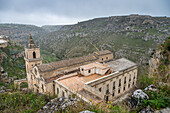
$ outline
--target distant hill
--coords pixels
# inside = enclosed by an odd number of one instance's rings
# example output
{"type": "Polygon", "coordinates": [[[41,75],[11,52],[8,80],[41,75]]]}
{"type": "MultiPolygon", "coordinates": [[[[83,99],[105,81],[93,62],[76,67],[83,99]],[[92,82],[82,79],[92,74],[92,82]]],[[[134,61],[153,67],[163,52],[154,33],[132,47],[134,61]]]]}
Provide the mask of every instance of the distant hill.
{"type": "Polygon", "coordinates": [[[31,33],[36,43],[41,44],[41,50],[42,54],[46,56],[46,60],[50,62],[52,61],[64,59],[81,56],[97,51],[94,46],[95,46],[101,50],[103,49],[107,49],[113,52],[116,59],[122,57],[127,58],[139,64],[148,64],[148,60],[150,59],[150,55],[157,45],[163,43],[166,38],[170,35],[170,29],[169,31],[170,23],[170,17],[154,17],[147,15],[129,15],[127,16],[114,16],[101,18],[97,18],[77,23],[78,24],[61,26],[55,25],[47,25],[39,27],[32,25],[10,24],[0,24],[0,34],[7,35],[13,40],[17,40],[20,43],[25,45],[28,41],[29,35],[31,33]],[[51,58],[47,58],[48,55],[51,58]]]}
{"type": "Polygon", "coordinates": [[[40,28],[42,28],[47,31],[50,32],[61,30],[59,29],[64,25],[45,25],[40,28]]]}
{"type": "Polygon", "coordinates": [[[22,44],[28,43],[27,42],[30,34],[34,37],[32,38],[36,38],[43,35],[43,34],[47,34],[48,32],[40,27],[34,26],[36,25],[32,25],[16,24],[0,24],[0,34],[9,36],[10,38],[10,39],[14,40],[19,43],[22,44]]]}
{"type": "Polygon", "coordinates": [[[40,37],[36,40],[41,44],[41,48],[55,55],[60,59],[64,59],[72,57],[82,56],[97,50],[92,46],[94,45],[101,50],[103,49],[107,49],[113,52],[115,58],[125,57],[140,64],[147,64],[153,49],[155,49],[157,45],[163,42],[170,34],[169,28],[170,26],[170,17],[153,17],[146,15],[130,15],[128,16],[115,16],[102,18],[98,18],[86,21],[80,22],[74,25],[66,25],[62,27],[57,31],[52,32],[40,37]],[[93,45],[89,44],[92,43],[93,45]]]}

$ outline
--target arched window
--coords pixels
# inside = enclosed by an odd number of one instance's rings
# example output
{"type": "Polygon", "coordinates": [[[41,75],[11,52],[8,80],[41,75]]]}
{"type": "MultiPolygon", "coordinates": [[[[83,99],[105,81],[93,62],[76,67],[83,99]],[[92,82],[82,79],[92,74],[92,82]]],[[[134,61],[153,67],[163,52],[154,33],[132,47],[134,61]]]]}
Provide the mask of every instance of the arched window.
{"type": "Polygon", "coordinates": [[[36,54],[37,53],[33,52],[33,58],[36,58],[36,54]]]}

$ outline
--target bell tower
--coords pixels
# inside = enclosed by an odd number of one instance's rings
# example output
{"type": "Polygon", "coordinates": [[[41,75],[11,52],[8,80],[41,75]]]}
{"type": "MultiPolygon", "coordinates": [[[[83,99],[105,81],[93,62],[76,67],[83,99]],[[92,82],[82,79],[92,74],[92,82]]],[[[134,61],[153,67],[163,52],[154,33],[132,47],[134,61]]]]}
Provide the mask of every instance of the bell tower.
{"type": "Polygon", "coordinates": [[[27,77],[28,79],[28,74],[32,69],[34,66],[41,65],[42,63],[42,59],[40,55],[40,48],[37,46],[35,44],[33,40],[31,34],[30,37],[29,43],[27,47],[25,47],[25,55],[24,60],[25,58],[26,69],[27,77]]]}

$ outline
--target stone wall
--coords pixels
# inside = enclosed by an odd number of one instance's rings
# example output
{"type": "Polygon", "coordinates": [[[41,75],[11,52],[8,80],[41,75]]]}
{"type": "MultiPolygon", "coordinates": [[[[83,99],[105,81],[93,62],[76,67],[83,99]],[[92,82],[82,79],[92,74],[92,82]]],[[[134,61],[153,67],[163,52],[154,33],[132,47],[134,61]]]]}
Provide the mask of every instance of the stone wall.
{"type": "Polygon", "coordinates": [[[109,100],[115,99],[117,97],[123,94],[128,91],[136,85],[137,75],[137,67],[133,67],[131,68],[123,71],[112,73],[104,77],[102,77],[93,81],[85,83],[87,84],[85,85],[89,85],[94,88],[98,91],[100,91],[103,95],[107,95],[109,100]],[[119,84],[119,79],[121,83],[121,85],[119,85],[119,84]],[[125,80],[126,77],[126,83],[124,82],[125,80]],[[130,78],[130,82],[129,80],[130,78]]]}

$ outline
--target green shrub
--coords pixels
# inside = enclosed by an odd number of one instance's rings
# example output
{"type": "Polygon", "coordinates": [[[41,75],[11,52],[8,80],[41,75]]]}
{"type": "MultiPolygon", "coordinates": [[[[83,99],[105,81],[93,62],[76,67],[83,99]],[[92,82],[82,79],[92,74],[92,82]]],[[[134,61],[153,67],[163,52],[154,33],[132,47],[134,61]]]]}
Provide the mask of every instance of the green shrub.
{"type": "Polygon", "coordinates": [[[150,106],[155,109],[158,109],[168,107],[170,104],[170,97],[168,97],[168,95],[164,92],[155,92],[151,91],[146,93],[149,95],[149,100],[143,100],[142,106],[143,105],[145,107],[149,105],[150,106]]]}
{"type": "Polygon", "coordinates": [[[39,95],[31,92],[29,93],[24,94],[24,93],[19,92],[15,92],[11,94],[0,94],[0,112],[14,112],[19,113],[17,112],[33,113],[37,111],[45,105],[49,100],[48,98],[47,100],[47,97],[43,95],[39,95]]]}
{"type": "Polygon", "coordinates": [[[141,76],[141,79],[139,79],[141,89],[142,88],[144,88],[148,86],[149,85],[154,84],[154,78],[152,77],[151,79],[148,75],[144,74],[146,75],[141,76]]]}

